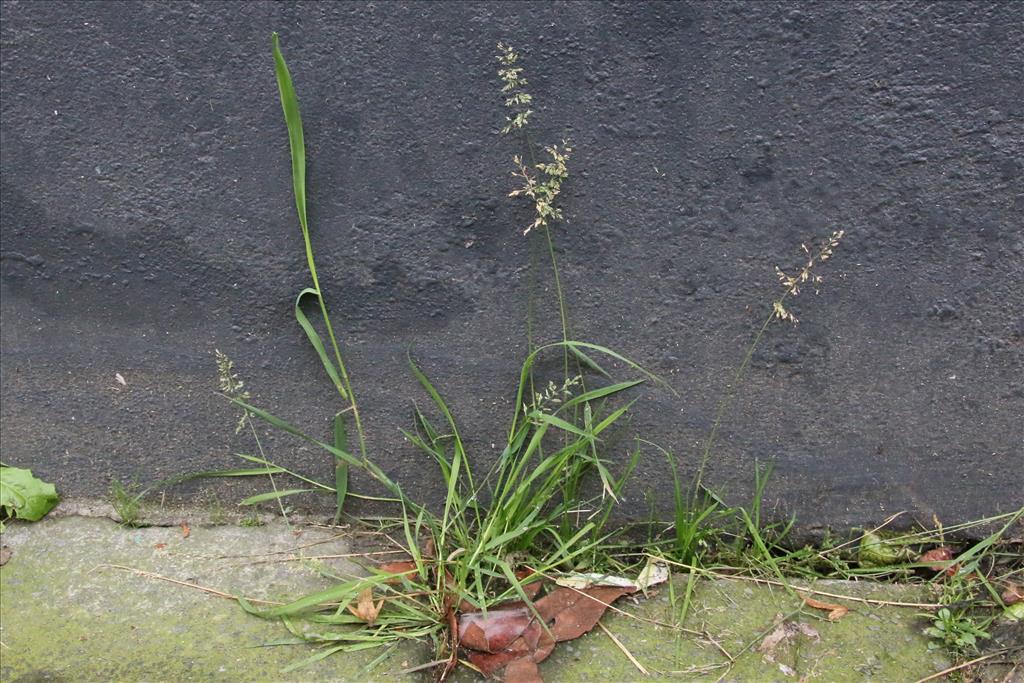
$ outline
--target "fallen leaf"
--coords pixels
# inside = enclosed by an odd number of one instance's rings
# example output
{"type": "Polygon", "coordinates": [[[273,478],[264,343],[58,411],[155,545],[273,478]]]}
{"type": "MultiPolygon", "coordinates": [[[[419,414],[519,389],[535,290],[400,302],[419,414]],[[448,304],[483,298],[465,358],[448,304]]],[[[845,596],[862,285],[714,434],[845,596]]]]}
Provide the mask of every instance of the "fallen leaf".
{"type": "Polygon", "coordinates": [[[816,609],[828,611],[827,619],[833,622],[839,620],[849,612],[849,608],[845,606],[837,604],[824,602],[808,597],[804,597],[804,603],[809,606],[816,609]]]}
{"type": "Polygon", "coordinates": [[[574,639],[591,630],[596,624],[611,603],[625,594],[635,592],[636,588],[629,588],[613,586],[595,586],[582,591],[561,587],[556,589],[535,603],[536,610],[546,621],[552,634],[557,642],[574,639]]]}
{"type": "Polygon", "coordinates": [[[775,663],[775,652],[778,647],[787,643],[799,635],[803,635],[816,642],[820,640],[818,632],[809,625],[797,622],[781,621],[770,634],[765,637],[757,649],[763,656],[764,661],[775,663]]]}
{"type": "Polygon", "coordinates": [[[652,586],[658,585],[667,581],[670,577],[670,571],[667,565],[663,563],[658,563],[651,559],[639,574],[636,583],[639,590],[645,591],[652,586]]]}
{"type": "MultiPolygon", "coordinates": [[[[378,565],[377,570],[382,573],[387,574],[408,574],[417,571],[418,567],[414,561],[396,561],[378,565]]],[[[402,577],[397,576],[386,582],[390,584],[400,583],[402,577]]]]}
{"type": "Polygon", "coordinates": [[[928,551],[924,553],[918,558],[918,562],[927,566],[927,568],[935,572],[943,572],[948,575],[952,576],[958,571],[959,566],[951,562],[955,556],[953,550],[945,545],[928,551]]]}
{"type": "Polygon", "coordinates": [[[1007,582],[1005,588],[1001,594],[1001,598],[1004,604],[1008,606],[1017,604],[1024,601],[1024,586],[1011,582],[1007,582]]]}
{"type": "Polygon", "coordinates": [[[543,683],[537,663],[531,659],[520,659],[510,663],[506,669],[504,679],[505,683],[543,683]]]}
{"type": "Polygon", "coordinates": [[[156,549],[162,549],[167,547],[167,543],[157,543],[152,546],[156,549]]]}
{"type": "Polygon", "coordinates": [[[385,601],[381,600],[375,603],[373,599],[372,587],[367,587],[358,594],[356,606],[349,605],[348,610],[355,616],[370,625],[374,623],[383,606],[385,601]]]}
{"type": "Polygon", "coordinates": [[[590,631],[595,626],[610,604],[623,595],[637,591],[635,584],[628,587],[616,586],[593,586],[580,590],[563,586],[556,588],[535,602],[532,610],[520,601],[509,603],[501,608],[488,610],[486,614],[479,612],[461,613],[458,618],[458,640],[470,662],[489,677],[501,673],[505,683],[541,683],[540,675],[536,665],[548,657],[557,642],[574,639],[590,631]]]}
{"type": "MultiPolygon", "coordinates": [[[[521,583],[521,588],[526,596],[531,600],[535,598],[543,586],[543,581],[536,580],[529,583],[521,583]]],[[[523,568],[515,571],[514,574],[520,582],[524,582],[528,579],[535,577],[540,578],[537,573],[530,569],[523,568]]]]}
{"type": "Polygon", "coordinates": [[[560,586],[580,590],[596,586],[602,587],[609,586],[645,591],[650,587],[667,581],[669,577],[669,570],[667,565],[650,560],[635,580],[617,576],[598,573],[577,573],[564,575],[555,579],[555,583],[560,586]]]}
{"type": "Polygon", "coordinates": [[[528,644],[523,638],[533,626],[540,627],[535,622],[535,617],[529,609],[521,604],[503,609],[491,609],[486,614],[482,612],[473,612],[460,615],[458,622],[461,643],[463,647],[487,653],[496,653],[503,650],[510,651],[526,651],[528,644]]]}
{"type": "Polygon", "coordinates": [[[0,549],[0,566],[4,565],[9,561],[13,554],[13,553],[9,546],[3,545],[0,549]]]}
{"type": "Polygon", "coordinates": [[[187,521],[183,520],[180,524],[182,530],[183,538],[188,538],[190,535],[190,527],[187,521]]]}
{"type": "Polygon", "coordinates": [[[485,614],[476,612],[460,615],[458,621],[459,644],[467,650],[467,658],[487,676],[492,676],[505,669],[504,680],[510,683],[526,683],[540,680],[535,664],[546,658],[554,648],[554,640],[551,634],[545,631],[528,608],[521,603],[517,606],[504,609],[490,610],[485,614]]]}
{"type": "Polygon", "coordinates": [[[559,576],[555,579],[555,583],[560,586],[572,589],[581,590],[589,588],[592,586],[609,586],[629,588],[635,587],[635,582],[627,578],[597,573],[576,573],[559,576]]]}

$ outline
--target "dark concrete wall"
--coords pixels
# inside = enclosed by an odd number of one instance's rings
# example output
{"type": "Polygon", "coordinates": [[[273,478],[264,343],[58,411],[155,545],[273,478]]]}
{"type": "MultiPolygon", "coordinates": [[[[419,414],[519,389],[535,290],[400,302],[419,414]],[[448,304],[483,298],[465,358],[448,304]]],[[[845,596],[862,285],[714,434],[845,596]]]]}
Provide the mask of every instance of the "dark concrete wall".
{"type": "MultiPolygon", "coordinates": [[[[233,433],[234,412],[214,394],[214,347],[234,357],[258,404],[323,435],[337,399],[291,315],[293,296],[308,282],[290,188],[287,145],[270,59],[269,32],[279,30],[303,107],[310,164],[311,219],[322,274],[366,417],[372,452],[395,477],[422,495],[440,496],[431,464],[402,440],[414,400],[424,400],[405,363],[409,347],[448,397],[482,462],[502,436],[523,351],[529,264],[528,207],[509,198],[512,142],[496,134],[503,121],[493,56],[499,39],[521,48],[537,105],[535,135],[541,142],[570,137],[575,147],[557,238],[577,336],[614,347],[668,378],[680,394],[644,390],[630,429],[677,451],[691,469],[720,397],[778,287],[772,267],[799,264],[799,245],[843,228],[848,232],[818,297],[808,291],[792,304],[802,323],[770,329],[728,418],[709,480],[738,501],[749,492],[755,459],[777,463],[769,498],[808,523],[865,524],[906,508],[921,520],[977,517],[1021,505],[1024,416],[1024,12],[1020,3],[323,3],[4,3],[2,7],[2,458],[32,467],[69,494],[102,494],[112,477],[152,480],[190,470],[234,466],[231,452],[254,447],[233,433]]],[[[668,509],[667,467],[653,452],[643,460],[629,498],[632,515],[647,515],[646,488],[668,509]]],[[[267,436],[271,456],[320,476],[329,473],[325,455],[278,435],[267,436]]],[[[541,293],[547,337],[557,336],[549,290],[541,293]]],[[[203,488],[233,502],[239,493],[214,483],[203,488]]],[[[628,439],[609,454],[621,461],[628,439]]]]}

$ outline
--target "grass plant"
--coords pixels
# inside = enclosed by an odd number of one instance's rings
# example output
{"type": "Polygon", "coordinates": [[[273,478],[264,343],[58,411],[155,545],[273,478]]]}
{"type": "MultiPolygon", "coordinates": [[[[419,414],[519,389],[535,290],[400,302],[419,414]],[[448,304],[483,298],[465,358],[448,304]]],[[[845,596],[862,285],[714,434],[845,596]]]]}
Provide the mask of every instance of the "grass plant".
{"type": "MultiPolygon", "coordinates": [[[[636,448],[623,466],[615,466],[605,453],[606,440],[632,405],[621,396],[644,381],[659,380],[634,362],[607,347],[571,339],[561,286],[557,286],[562,322],[561,340],[531,345],[519,374],[515,402],[499,457],[485,468],[470,455],[451,408],[426,372],[410,358],[409,367],[430,400],[431,410],[414,409],[414,425],[404,436],[437,465],[445,485],[443,508],[435,511],[414,500],[367,455],[364,427],[318,277],[307,215],[304,135],[296,92],[276,35],[272,36],[275,68],[291,151],[293,191],[311,283],[296,298],[295,315],[344,405],[334,418],[333,439],[322,440],[251,404],[228,359],[217,357],[222,392],[242,410],[239,427],[258,419],[324,450],[337,464],[335,482],[324,483],[273,462],[263,453],[241,456],[272,474],[292,477],[300,483],[294,488],[277,487],[242,501],[250,505],[316,490],[334,494],[338,512],[347,496],[348,468],[359,468],[386,489],[386,501],[398,506],[395,539],[410,559],[395,572],[368,567],[369,576],[347,578],[326,590],[267,611],[243,602],[245,609],[261,617],[283,620],[295,636],[324,646],[304,663],[338,652],[385,646],[407,639],[433,639],[439,660],[455,663],[454,619],[458,610],[484,610],[514,598],[531,604],[524,587],[550,573],[591,568],[605,556],[600,550],[609,540],[605,524],[640,453],[636,448]],[[601,386],[586,387],[581,372],[570,373],[569,358],[579,359],[586,368],[600,368],[594,357],[628,369],[635,378],[616,382],[601,367],[601,386]],[[535,371],[539,358],[557,352],[565,358],[563,379],[538,392],[535,371]],[[301,307],[306,298],[314,300],[327,341],[301,307]],[[600,489],[591,499],[583,498],[584,480],[593,475],[600,489]],[[349,448],[348,419],[355,431],[356,449],[349,448]]],[[[532,229],[546,234],[557,279],[557,261],[548,227],[561,216],[555,202],[567,174],[568,146],[547,148],[552,161],[536,166],[540,179],[518,161],[524,187],[517,192],[533,199],[536,216],[532,229]]],[[[518,94],[517,102],[529,102],[528,95],[518,94]]],[[[528,113],[515,119],[525,125],[528,113]]]]}
{"type": "MultiPolygon", "coordinates": [[[[350,468],[360,469],[387,491],[380,499],[398,507],[389,535],[409,561],[367,569],[367,576],[339,577],[331,587],[272,609],[260,609],[243,600],[241,606],[256,616],[281,620],[299,642],[315,642],[319,650],[292,668],[340,652],[392,646],[408,639],[430,639],[446,672],[457,660],[456,615],[463,610],[485,611],[515,598],[529,605],[528,585],[554,573],[608,568],[641,561],[645,553],[670,561],[691,576],[680,599],[683,622],[701,576],[715,576],[724,566],[788,586],[788,577],[815,578],[913,577],[922,566],[910,556],[881,567],[867,565],[863,548],[875,543],[867,531],[858,541],[795,549],[787,545],[792,523],[770,521],[762,506],[771,468],[755,467],[753,500],[746,506],[730,506],[706,484],[705,475],[721,428],[758,344],[774,322],[798,322],[788,303],[803,287],[819,285],[819,265],[830,259],[845,233],[834,232],[815,250],[803,245],[804,263],[793,275],[776,269],[782,289],[728,384],[691,478],[685,478],[673,452],[641,440],[623,463],[614,464],[608,446],[632,404],[624,396],[643,381],[661,381],[612,349],[574,339],[552,228],[562,218],[561,197],[573,148],[568,142],[537,148],[528,133],[533,104],[519,56],[511,47],[499,44],[499,75],[509,115],[503,133],[520,135],[524,153],[512,156],[517,186],[509,195],[530,200],[533,217],[523,232],[531,241],[532,254],[546,249],[560,323],[560,336],[546,340],[535,327],[533,293],[527,317],[527,353],[519,374],[513,410],[502,438],[500,455],[490,464],[478,462],[467,446],[452,408],[426,371],[410,358],[410,368],[429,400],[429,409],[415,408],[406,439],[437,465],[445,486],[443,508],[434,510],[413,499],[369,457],[364,424],[318,274],[308,216],[304,135],[297,95],[276,34],[272,46],[281,104],[288,133],[295,203],[310,282],[295,298],[294,313],[341,402],[328,438],[312,435],[252,404],[227,357],[217,353],[222,393],[241,409],[238,429],[249,427],[258,453],[239,455],[255,467],[215,473],[219,476],[268,476],[272,489],[241,501],[250,505],[281,500],[300,493],[320,492],[333,497],[336,522],[347,499],[357,495],[347,486],[350,468]],[[608,527],[609,516],[646,445],[664,456],[672,473],[674,517],[667,533],[653,538],[646,548],[625,551],[608,527]],[[259,420],[321,449],[334,462],[334,479],[326,483],[274,462],[264,451],[252,421],[259,420]],[[563,375],[557,380],[536,373],[540,357],[559,353],[563,375]],[[615,382],[597,360],[628,370],[634,378],[615,382]],[[274,476],[294,479],[297,485],[280,488],[274,476]],[[587,481],[594,481],[596,493],[587,498],[587,481]]],[[[979,567],[1010,566],[992,560],[1014,518],[998,517],[983,522],[1007,522],[1002,531],[961,552],[957,561],[984,579],[942,584],[948,595],[947,611],[932,615],[931,635],[964,651],[985,635],[987,624],[974,619],[980,585],[990,600],[1005,576],[980,572],[979,567]]],[[[936,540],[924,532],[906,536],[904,545],[918,553],[936,540]]],[[[127,506],[134,494],[122,491],[118,496],[127,506]]]]}

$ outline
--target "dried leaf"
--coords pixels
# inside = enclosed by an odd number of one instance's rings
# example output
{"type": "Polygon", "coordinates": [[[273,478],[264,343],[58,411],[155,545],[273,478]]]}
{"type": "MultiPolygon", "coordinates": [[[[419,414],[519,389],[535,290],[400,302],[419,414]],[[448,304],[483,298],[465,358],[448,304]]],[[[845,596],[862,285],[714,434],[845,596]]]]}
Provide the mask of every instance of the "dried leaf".
{"type": "Polygon", "coordinates": [[[1023,601],[1024,601],[1024,586],[1011,582],[1007,582],[1001,596],[1003,603],[1007,605],[1014,605],[1023,601]]]}
{"type": "MultiPolygon", "coordinates": [[[[536,580],[529,583],[522,583],[521,587],[526,596],[531,600],[535,598],[543,586],[543,581],[536,580]]],[[[524,582],[529,579],[535,577],[539,579],[539,575],[531,569],[519,569],[514,572],[515,576],[520,582],[524,582]]]]}
{"type": "MultiPolygon", "coordinates": [[[[414,561],[398,561],[394,562],[386,563],[377,566],[377,570],[382,573],[389,574],[410,574],[417,571],[418,567],[414,561]]],[[[400,584],[403,577],[398,576],[387,580],[388,585],[400,584]]]]}
{"type": "Polygon", "coordinates": [[[534,603],[536,613],[520,601],[483,613],[479,612],[461,613],[458,618],[458,638],[460,646],[466,650],[469,661],[486,675],[492,676],[502,672],[505,683],[539,683],[541,679],[536,664],[547,658],[557,642],[574,639],[593,629],[610,603],[623,595],[635,592],[636,586],[627,587],[613,586],[594,586],[581,590],[564,587],[558,587],[534,603]],[[536,617],[538,613],[548,629],[536,617]]]}
{"type": "Polygon", "coordinates": [[[529,650],[528,642],[531,638],[523,639],[532,626],[536,626],[534,616],[530,610],[521,605],[504,609],[492,609],[485,614],[481,612],[474,612],[460,615],[458,622],[460,641],[463,647],[487,653],[496,653],[502,650],[520,652],[529,650]]]}
{"type": "Polygon", "coordinates": [[[764,660],[771,663],[775,662],[775,652],[778,647],[787,643],[799,635],[803,635],[816,642],[820,640],[818,632],[811,626],[799,622],[781,621],[770,634],[766,636],[758,647],[758,651],[762,653],[764,660]]]}
{"type": "Polygon", "coordinates": [[[560,586],[579,590],[583,590],[595,586],[603,587],[608,586],[645,591],[650,587],[667,581],[669,577],[669,570],[667,565],[650,560],[635,580],[617,576],[598,573],[577,573],[564,575],[556,578],[555,583],[560,586]]]}
{"type": "Polygon", "coordinates": [[[611,603],[623,595],[636,591],[635,587],[628,588],[613,586],[595,586],[582,591],[560,587],[539,600],[535,605],[537,610],[547,623],[555,640],[559,642],[576,638],[590,631],[596,624],[611,603]]]}
{"type": "Polygon", "coordinates": [[[652,559],[639,574],[636,583],[639,590],[644,591],[653,586],[666,582],[670,577],[670,571],[666,564],[654,562],[652,559]]]}
{"type": "Polygon", "coordinates": [[[817,609],[828,611],[827,619],[832,622],[838,621],[849,612],[849,608],[845,606],[837,604],[824,602],[808,597],[804,597],[804,603],[808,606],[817,609]]]}
{"type": "Polygon", "coordinates": [[[955,556],[954,551],[945,545],[928,551],[922,554],[918,559],[918,563],[924,564],[933,571],[938,572],[943,572],[948,575],[952,576],[958,571],[959,566],[951,562],[955,556]]]}
{"type": "Polygon", "coordinates": [[[512,662],[507,666],[503,680],[506,683],[543,683],[537,664],[531,659],[520,659],[512,662]]]}
{"type": "Polygon", "coordinates": [[[459,639],[462,647],[466,648],[468,660],[488,676],[496,674],[504,669],[504,680],[508,683],[533,683],[540,680],[536,664],[546,658],[554,648],[555,642],[550,633],[544,630],[531,611],[521,603],[517,606],[508,609],[490,610],[485,614],[477,612],[460,615],[458,622],[459,639]]]}
{"type": "Polygon", "coordinates": [[[13,554],[12,550],[8,546],[4,545],[0,549],[0,566],[4,565],[9,561],[13,554]]]}
{"type": "Polygon", "coordinates": [[[359,593],[356,606],[348,605],[349,612],[369,625],[374,623],[384,604],[383,600],[374,603],[372,588],[368,586],[359,593]]]}
{"type": "Polygon", "coordinates": [[[190,527],[187,521],[183,520],[180,524],[182,531],[183,538],[188,538],[190,535],[190,527]]]}
{"type": "Polygon", "coordinates": [[[635,584],[632,580],[622,577],[597,573],[576,573],[560,576],[554,580],[558,586],[579,590],[583,590],[595,586],[609,586],[627,588],[634,588],[635,584]]]}
{"type": "Polygon", "coordinates": [[[167,543],[157,543],[152,546],[156,549],[162,549],[167,547],[167,543]]]}

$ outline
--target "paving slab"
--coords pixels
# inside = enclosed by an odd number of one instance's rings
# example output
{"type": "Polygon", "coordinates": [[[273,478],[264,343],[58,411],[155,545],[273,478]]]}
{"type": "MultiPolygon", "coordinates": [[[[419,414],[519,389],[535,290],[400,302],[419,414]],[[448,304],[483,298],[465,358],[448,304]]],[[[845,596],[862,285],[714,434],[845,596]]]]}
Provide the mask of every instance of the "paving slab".
{"type": "MultiPolygon", "coordinates": [[[[335,529],[290,526],[277,522],[254,528],[235,525],[193,526],[186,537],[181,527],[124,528],[106,519],[64,517],[31,524],[11,524],[1,538],[12,554],[0,573],[0,680],[16,681],[422,681],[428,674],[400,672],[430,660],[429,647],[412,645],[382,655],[379,651],[337,654],[291,673],[281,670],[315,652],[311,645],[264,646],[290,637],[281,624],[247,616],[234,601],[154,576],[265,600],[287,600],[331,585],[320,570],[343,576],[359,572],[359,567],[344,556],[320,560],[321,565],[286,560],[302,546],[307,555],[345,555],[351,552],[350,538],[335,529]]],[[[700,681],[852,681],[913,682],[950,665],[942,654],[928,651],[919,609],[841,600],[851,611],[833,623],[823,611],[803,609],[799,597],[781,588],[732,579],[697,582],[681,632],[670,625],[678,623],[685,582],[680,579],[646,599],[621,599],[598,628],[580,639],[559,645],[540,669],[547,683],[644,681],[673,678],[700,681]]],[[[920,587],[841,582],[816,582],[815,590],[862,599],[913,603],[930,600],[920,587]]],[[[463,669],[454,677],[458,683],[478,680],[476,673],[463,669]]]]}

